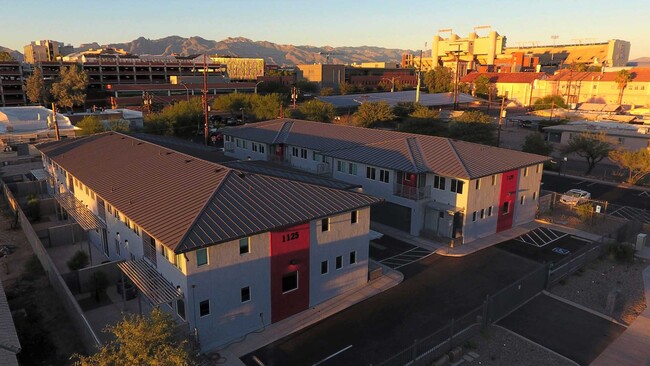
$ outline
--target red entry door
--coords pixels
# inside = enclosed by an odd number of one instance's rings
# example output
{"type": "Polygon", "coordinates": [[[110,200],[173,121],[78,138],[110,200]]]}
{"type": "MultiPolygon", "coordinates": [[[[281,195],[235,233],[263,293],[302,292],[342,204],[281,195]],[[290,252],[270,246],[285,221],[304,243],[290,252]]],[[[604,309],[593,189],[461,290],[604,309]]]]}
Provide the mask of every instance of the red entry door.
{"type": "Polygon", "coordinates": [[[517,193],[518,170],[513,170],[502,174],[501,187],[499,201],[499,207],[497,207],[498,216],[497,219],[497,232],[498,232],[512,228],[514,216],[514,212],[517,193]]]}
{"type": "Polygon", "coordinates": [[[309,223],[307,223],[271,233],[271,301],[272,323],[276,322],[307,309],[309,305],[309,252],[310,240],[309,223]]]}

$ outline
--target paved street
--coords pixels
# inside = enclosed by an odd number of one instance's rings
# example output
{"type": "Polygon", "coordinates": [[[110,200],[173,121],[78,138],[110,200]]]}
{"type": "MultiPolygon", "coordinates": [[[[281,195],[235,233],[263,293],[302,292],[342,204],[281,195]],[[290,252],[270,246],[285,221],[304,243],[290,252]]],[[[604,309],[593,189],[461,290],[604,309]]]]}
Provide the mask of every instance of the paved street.
{"type": "Polygon", "coordinates": [[[401,268],[406,280],[402,284],[343,311],[314,325],[260,349],[242,358],[247,365],[258,365],[253,355],[266,365],[313,365],[332,355],[337,354],[319,365],[360,365],[377,364],[412,344],[415,339],[420,339],[450,322],[452,318],[460,316],[481,305],[487,294],[493,294],[538,267],[537,263],[496,248],[489,248],[465,257],[446,257],[434,254],[401,268]]]}
{"type": "Polygon", "coordinates": [[[585,190],[591,193],[593,199],[607,201],[611,204],[633,207],[646,210],[650,208],[650,193],[643,191],[618,187],[606,184],[568,177],[551,174],[544,174],[542,178],[542,189],[544,190],[562,193],[574,188],[585,190]]]}

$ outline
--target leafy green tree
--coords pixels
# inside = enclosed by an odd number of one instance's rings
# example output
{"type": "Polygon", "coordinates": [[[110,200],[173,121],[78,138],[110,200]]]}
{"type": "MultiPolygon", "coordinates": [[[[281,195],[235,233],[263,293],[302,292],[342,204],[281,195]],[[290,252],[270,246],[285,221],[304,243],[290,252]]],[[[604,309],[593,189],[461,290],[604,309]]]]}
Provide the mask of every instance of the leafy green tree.
{"type": "MultiPolygon", "coordinates": [[[[230,112],[232,114],[236,114],[241,113],[241,108],[247,109],[251,109],[251,97],[249,94],[235,93],[231,93],[222,95],[215,99],[213,103],[213,108],[220,111],[230,112]]],[[[267,84],[265,83],[260,85],[267,84]]]]}
{"type": "Polygon", "coordinates": [[[437,120],[439,117],[439,112],[431,109],[425,106],[417,104],[414,111],[409,114],[409,117],[414,118],[422,119],[437,120]]]}
{"type": "MultiPolygon", "coordinates": [[[[268,94],[266,95],[252,95],[250,101],[251,101],[250,110],[255,119],[259,121],[265,120],[269,120],[277,118],[280,116],[280,111],[283,100],[282,95],[278,94],[268,94]]],[[[290,109],[284,109],[283,113],[285,117],[290,117],[290,109]]]]}
{"type": "Polygon", "coordinates": [[[619,90],[618,103],[619,105],[622,104],[622,101],[624,90],[632,78],[632,74],[627,70],[621,70],[617,72],[615,79],[616,82],[619,90]]]}
{"type": "Polygon", "coordinates": [[[316,99],[314,99],[302,104],[298,107],[299,117],[308,120],[322,122],[329,122],[334,117],[335,113],[335,107],[330,103],[326,103],[316,99]]]}
{"type": "Polygon", "coordinates": [[[359,88],[355,85],[345,82],[344,82],[338,85],[339,94],[344,95],[350,94],[354,93],[359,92],[359,88]]]}
{"type": "Polygon", "coordinates": [[[109,123],[109,130],[117,132],[126,133],[130,132],[130,122],[126,120],[122,119],[119,119],[115,120],[110,120],[109,123]]]}
{"type": "Polygon", "coordinates": [[[422,106],[418,103],[414,102],[398,102],[394,108],[393,109],[393,113],[398,117],[406,117],[408,116],[415,111],[418,106],[422,106]]]}
{"type": "Polygon", "coordinates": [[[129,314],[114,326],[108,326],[106,331],[113,334],[113,338],[100,348],[98,352],[91,356],[74,355],[75,366],[121,366],[142,365],[165,366],[190,366],[191,357],[186,350],[186,341],[180,342],[174,340],[173,336],[174,322],[170,315],[157,308],[155,308],[148,317],[143,315],[129,314]]]}
{"type": "Polygon", "coordinates": [[[36,103],[40,105],[46,105],[49,99],[49,91],[45,83],[41,69],[35,66],[33,74],[29,76],[26,80],[26,89],[25,91],[28,98],[32,103],[36,103]]]}
{"type": "Polygon", "coordinates": [[[449,127],[449,137],[455,139],[489,145],[496,145],[496,127],[492,122],[492,118],[489,116],[479,111],[465,111],[463,114],[453,119],[453,121],[449,127]]]}
{"type": "Polygon", "coordinates": [[[63,67],[60,70],[58,80],[52,84],[51,92],[60,107],[72,109],[76,105],[81,105],[85,102],[86,96],[86,91],[89,81],[87,73],[82,70],[80,66],[76,65],[75,66],[63,67]]]}
{"type": "Polygon", "coordinates": [[[85,117],[75,125],[82,130],[77,132],[80,135],[91,135],[97,133],[104,132],[105,130],[103,122],[96,116],[90,115],[85,117]]]}
{"type": "Polygon", "coordinates": [[[563,108],[567,108],[567,105],[563,98],[559,95],[548,95],[534,101],[533,110],[540,110],[551,109],[552,107],[563,108]]]}
{"type": "Polygon", "coordinates": [[[196,97],[189,100],[191,101],[180,101],[172,105],[166,106],[159,112],[153,113],[147,116],[144,121],[144,130],[148,133],[175,136],[184,138],[188,138],[197,133],[202,133],[204,125],[204,113],[201,98],[196,97]]]}
{"type": "Polygon", "coordinates": [[[580,134],[574,135],[570,139],[568,145],[562,150],[564,154],[574,153],[581,157],[586,159],[588,166],[585,174],[589,175],[597,163],[601,161],[606,157],[612,149],[612,145],[608,140],[606,133],[595,133],[585,132],[580,134]]]}
{"type": "Polygon", "coordinates": [[[610,160],[617,164],[621,168],[628,170],[629,173],[627,182],[631,184],[636,184],[647,175],[650,174],[650,151],[647,149],[641,149],[637,151],[621,150],[611,150],[608,155],[610,160]]]}
{"type": "Polygon", "coordinates": [[[541,133],[533,133],[526,136],[524,142],[522,146],[522,151],[525,152],[531,153],[548,156],[553,152],[553,148],[552,144],[546,141],[541,133]]]}
{"type": "Polygon", "coordinates": [[[474,82],[474,91],[477,96],[481,96],[482,97],[487,98],[490,91],[491,84],[490,81],[489,77],[485,75],[479,75],[474,82]]]}
{"type": "Polygon", "coordinates": [[[319,89],[319,87],[318,83],[305,80],[302,80],[297,82],[295,86],[302,92],[305,93],[318,93],[319,89]]]}
{"type": "Polygon", "coordinates": [[[15,61],[14,59],[9,52],[4,51],[0,51],[0,61],[15,61]]]}
{"type": "Polygon", "coordinates": [[[437,136],[446,137],[448,132],[448,127],[446,123],[439,120],[432,119],[412,118],[408,118],[402,122],[399,127],[399,131],[409,133],[437,136]]]}
{"type": "Polygon", "coordinates": [[[453,89],[453,73],[451,69],[446,67],[438,66],[431,70],[425,73],[424,78],[424,82],[428,89],[430,93],[440,93],[451,92],[453,89]]]}
{"type": "Polygon", "coordinates": [[[369,127],[378,122],[382,122],[394,120],[396,117],[393,113],[391,106],[385,102],[382,101],[378,102],[365,102],[360,105],[358,111],[354,115],[356,126],[369,127]]]}

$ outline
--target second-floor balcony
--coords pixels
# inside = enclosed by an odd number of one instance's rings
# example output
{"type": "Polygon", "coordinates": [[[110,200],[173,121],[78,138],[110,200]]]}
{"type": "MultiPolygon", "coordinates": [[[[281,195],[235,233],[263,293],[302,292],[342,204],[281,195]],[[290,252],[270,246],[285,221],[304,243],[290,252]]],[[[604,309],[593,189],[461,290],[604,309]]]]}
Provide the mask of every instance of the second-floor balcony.
{"type": "Polygon", "coordinates": [[[413,200],[420,200],[432,197],[431,196],[431,186],[418,187],[414,187],[406,185],[396,183],[394,187],[394,194],[398,196],[413,200]]]}

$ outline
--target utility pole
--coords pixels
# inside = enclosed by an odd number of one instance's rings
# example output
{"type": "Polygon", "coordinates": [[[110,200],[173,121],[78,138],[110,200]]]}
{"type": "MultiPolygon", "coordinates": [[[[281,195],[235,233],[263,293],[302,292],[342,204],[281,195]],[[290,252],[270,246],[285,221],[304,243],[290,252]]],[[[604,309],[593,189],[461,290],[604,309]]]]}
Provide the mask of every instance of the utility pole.
{"type": "MultiPolygon", "coordinates": [[[[422,58],[423,50],[421,50],[420,55],[420,59],[419,66],[417,72],[417,81],[416,94],[416,98],[415,103],[419,103],[420,96],[421,80],[422,74],[421,76],[422,70],[422,58]]],[[[425,41],[425,49],[427,43],[425,41]]]]}
{"type": "Polygon", "coordinates": [[[56,141],[60,141],[60,137],[58,123],[56,113],[57,115],[56,107],[55,103],[52,103],[53,118],[53,122],[54,124],[56,141]]]}
{"type": "Polygon", "coordinates": [[[294,85],[292,88],[292,93],[293,107],[294,111],[296,108],[296,103],[298,95],[298,90],[294,85]]]}
{"type": "Polygon", "coordinates": [[[208,94],[207,85],[207,56],[204,52],[203,79],[203,99],[204,121],[204,135],[205,145],[208,146],[209,136],[209,128],[208,107],[208,101],[207,92],[208,94]]]}
{"type": "Polygon", "coordinates": [[[500,145],[500,138],[502,123],[502,121],[506,114],[506,111],[504,110],[505,102],[505,96],[503,96],[502,99],[501,107],[499,116],[497,134],[497,145],[495,146],[499,147],[500,145]]]}
{"type": "Polygon", "coordinates": [[[551,110],[549,118],[549,121],[552,120],[553,116],[554,108],[554,100],[552,100],[551,110]]]}
{"type": "Polygon", "coordinates": [[[458,44],[454,44],[459,48],[455,51],[450,51],[451,53],[455,53],[456,59],[456,63],[454,79],[454,91],[453,89],[454,95],[453,106],[454,110],[458,110],[458,103],[459,81],[459,74],[460,76],[459,67],[459,60],[461,44],[460,43],[458,44]]]}

